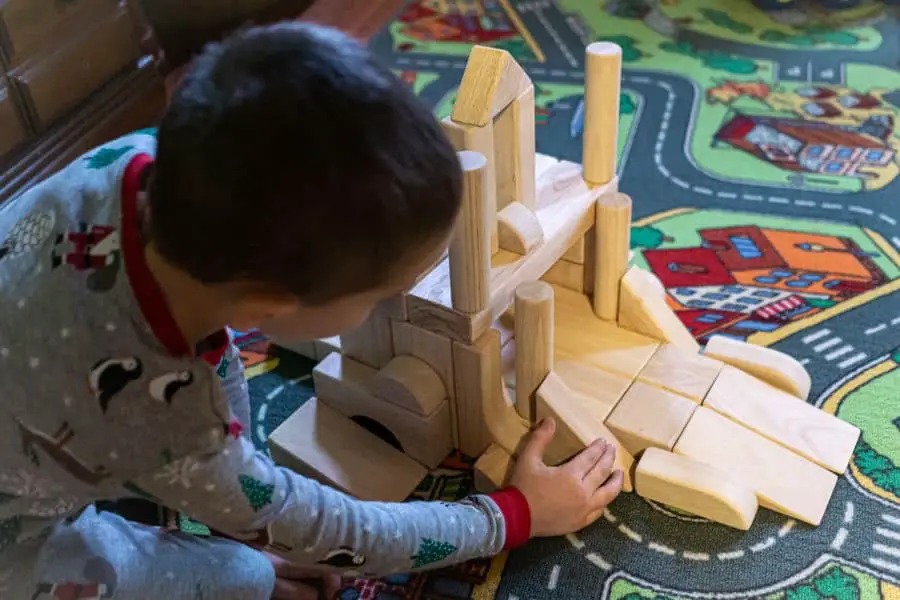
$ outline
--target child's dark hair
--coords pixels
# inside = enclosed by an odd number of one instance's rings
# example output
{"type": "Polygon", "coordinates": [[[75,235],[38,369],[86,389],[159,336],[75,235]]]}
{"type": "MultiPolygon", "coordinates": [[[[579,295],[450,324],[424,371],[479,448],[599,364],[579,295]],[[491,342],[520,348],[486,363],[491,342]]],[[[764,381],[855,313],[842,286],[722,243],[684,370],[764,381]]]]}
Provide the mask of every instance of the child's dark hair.
{"type": "Polygon", "coordinates": [[[450,232],[460,205],[461,177],[457,156],[433,115],[398,78],[375,62],[366,49],[337,31],[307,24],[287,23],[244,30],[221,43],[208,45],[174,96],[159,129],[156,161],[150,189],[150,234],[164,258],[205,283],[252,282],[278,292],[290,293],[313,305],[381,286],[403,260],[450,232]]]}

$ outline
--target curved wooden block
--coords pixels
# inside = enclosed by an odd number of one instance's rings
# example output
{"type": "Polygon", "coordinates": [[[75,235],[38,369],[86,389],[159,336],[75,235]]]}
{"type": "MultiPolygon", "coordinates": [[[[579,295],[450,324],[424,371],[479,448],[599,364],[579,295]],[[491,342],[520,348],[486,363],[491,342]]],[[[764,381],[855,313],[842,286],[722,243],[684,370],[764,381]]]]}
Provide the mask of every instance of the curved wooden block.
{"type": "Polygon", "coordinates": [[[459,87],[456,101],[450,116],[454,122],[483,127],[531,86],[531,80],[508,51],[482,46],[474,46],[471,51],[459,87]]]}
{"type": "Polygon", "coordinates": [[[499,245],[502,249],[525,256],[534,248],[543,242],[543,230],[534,212],[519,202],[512,202],[497,214],[499,245]]]}
{"type": "Polygon", "coordinates": [[[811,385],[810,376],[802,364],[792,357],[776,350],[743,342],[724,336],[713,336],[705,347],[704,354],[740,369],[770,384],[803,400],[807,400],[811,385]]]}
{"type": "Polygon", "coordinates": [[[423,360],[407,355],[395,356],[384,368],[375,373],[372,384],[372,391],[375,396],[424,416],[429,415],[440,407],[447,397],[447,390],[439,374],[423,360]]]}
{"type": "Polygon", "coordinates": [[[687,457],[678,455],[656,448],[648,448],[638,462],[634,481],[636,493],[643,497],[737,529],[748,530],[752,524],[758,509],[758,502],[754,490],[743,485],[725,472],[687,457]]]}

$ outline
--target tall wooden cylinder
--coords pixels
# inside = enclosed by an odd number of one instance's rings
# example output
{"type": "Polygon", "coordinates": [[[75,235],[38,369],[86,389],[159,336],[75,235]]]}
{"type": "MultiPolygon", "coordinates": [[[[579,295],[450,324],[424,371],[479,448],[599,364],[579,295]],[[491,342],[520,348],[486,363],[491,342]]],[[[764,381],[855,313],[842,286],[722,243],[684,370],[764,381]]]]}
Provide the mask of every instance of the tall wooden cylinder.
{"type": "Polygon", "coordinates": [[[583,136],[583,162],[584,178],[588,183],[598,185],[609,183],[616,174],[617,142],[618,132],[622,51],[619,45],[608,42],[596,42],[587,46],[585,60],[584,127],[583,136]]]}
{"type": "Polygon", "coordinates": [[[613,193],[601,196],[597,201],[595,215],[595,245],[593,299],[593,310],[598,317],[605,320],[616,321],[618,316],[620,282],[628,266],[632,209],[631,197],[621,193],[613,193]]]}
{"type": "Polygon", "coordinates": [[[462,205],[449,253],[452,304],[455,309],[467,313],[478,313],[488,306],[490,292],[490,216],[488,212],[488,190],[486,186],[488,159],[481,153],[470,151],[457,152],[463,172],[463,194],[462,205]]]}
{"type": "Polygon", "coordinates": [[[515,366],[516,378],[515,388],[516,394],[516,409],[523,418],[529,421],[534,421],[534,394],[553,367],[554,355],[554,290],[547,282],[535,281],[521,284],[515,289],[515,326],[516,348],[515,366]]]}

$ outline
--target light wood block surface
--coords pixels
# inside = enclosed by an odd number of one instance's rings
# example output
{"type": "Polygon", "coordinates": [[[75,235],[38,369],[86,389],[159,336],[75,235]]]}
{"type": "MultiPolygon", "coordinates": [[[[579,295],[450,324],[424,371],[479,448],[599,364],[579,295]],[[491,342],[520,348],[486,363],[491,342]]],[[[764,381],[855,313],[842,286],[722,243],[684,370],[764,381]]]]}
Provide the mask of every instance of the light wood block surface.
{"type": "Polygon", "coordinates": [[[803,400],[807,400],[811,385],[811,378],[805,367],[794,358],[771,348],[754,345],[724,336],[717,335],[711,338],[704,350],[705,355],[736,367],[761,379],[778,388],[803,400]]]}
{"type": "Polygon", "coordinates": [[[858,428],[829,414],[734,367],[726,364],[704,401],[704,405],[810,460],[838,474],[845,472],[860,435],[858,428]]]}
{"type": "Polygon", "coordinates": [[[515,300],[515,328],[517,339],[517,349],[515,366],[516,378],[516,408],[522,418],[530,421],[534,421],[534,394],[543,380],[553,367],[554,351],[554,296],[553,289],[549,284],[537,281],[522,284],[516,289],[515,300]]]}
{"type": "Polygon", "coordinates": [[[587,46],[585,53],[585,78],[583,152],[584,176],[586,180],[596,184],[603,184],[608,182],[615,176],[619,117],[622,50],[618,45],[608,42],[595,42],[587,46]]]}
{"type": "Polygon", "coordinates": [[[569,360],[554,360],[554,371],[564,382],[569,388],[591,400],[593,404],[592,409],[594,413],[605,420],[622,398],[632,384],[632,380],[615,373],[598,368],[590,365],[569,360]]]}
{"type": "Polygon", "coordinates": [[[620,282],[628,267],[628,258],[632,209],[631,198],[623,193],[616,192],[599,197],[597,201],[595,217],[595,230],[596,238],[594,264],[593,306],[595,314],[601,319],[616,322],[619,312],[619,292],[620,282]]]}
{"type": "Polygon", "coordinates": [[[700,405],[716,379],[724,365],[721,361],[715,360],[671,344],[663,344],[651,358],[638,376],[638,380],[681,395],[700,405]]]}
{"type": "Polygon", "coordinates": [[[499,445],[493,444],[475,461],[473,472],[473,481],[476,491],[483,494],[492,493],[504,487],[514,464],[513,458],[499,445]]]}
{"type": "Polygon", "coordinates": [[[463,201],[455,231],[450,247],[449,258],[452,303],[454,308],[465,313],[478,313],[486,308],[490,298],[490,236],[489,225],[492,216],[488,213],[486,184],[484,171],[487,164],[487,157],[477,152],[463,151],[458,153],[463,175],[463,201]]]}
{"type": "Polygon", "coordinates": [[[667,451],[672,449],[698,405],[684,397],[635,380],[606,419],[605,424],[632,455],[637,455],[649,448],[656,447],[667,451]]]}
{"type": "Polygon", "coordinates": [[[813,525],[819,525],[827,509],[837,481],[836,475],[708,408],[699,406],[675,446],[674,452],[694,459],[728,473],[742,484],[755,490],[760,505],[813,525]]]}
{"type": "Polygon", "coordinates": [[[543,231],[533,210],[528,208],[520,202],[510,202],[497,215],[498,238],[500,248],[521,255],[526,255],[538,245],[543,242],[543,231]]]}

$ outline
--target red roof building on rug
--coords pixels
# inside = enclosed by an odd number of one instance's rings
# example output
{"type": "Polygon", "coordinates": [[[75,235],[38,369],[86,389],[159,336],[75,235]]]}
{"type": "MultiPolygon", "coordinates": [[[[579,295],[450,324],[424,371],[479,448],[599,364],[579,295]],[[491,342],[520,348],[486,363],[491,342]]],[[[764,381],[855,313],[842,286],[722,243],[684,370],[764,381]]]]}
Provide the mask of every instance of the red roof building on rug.
{"type": "Polygon", "coordinates": [[[860,128],[801,120],[737,114],[725,123],[714,136],[715,141],[725,143],[783,169],[831,175],[856,176],[866,178],[873,176],[864,168],[884,166],[891,162],[895,154],[894,150],[883,141],[866,133],[860,128]]]}
{"type": "Polygon", "coordinates": [[[508,18],[501,4],[496,0],[420,0],[407,4],[398,20],[405,25],[401,30],[404,35],[425,42],[430,41],[459,42],[485,44],[515,37],[519,34],[508,18]]]}

